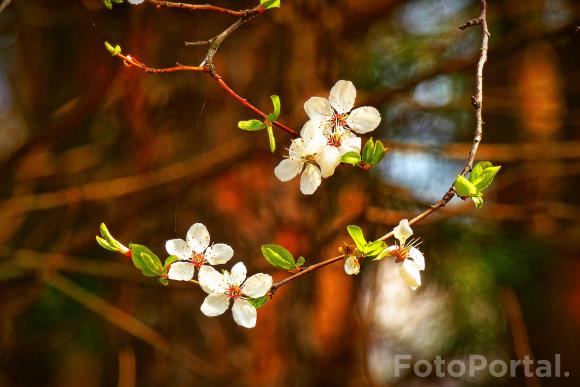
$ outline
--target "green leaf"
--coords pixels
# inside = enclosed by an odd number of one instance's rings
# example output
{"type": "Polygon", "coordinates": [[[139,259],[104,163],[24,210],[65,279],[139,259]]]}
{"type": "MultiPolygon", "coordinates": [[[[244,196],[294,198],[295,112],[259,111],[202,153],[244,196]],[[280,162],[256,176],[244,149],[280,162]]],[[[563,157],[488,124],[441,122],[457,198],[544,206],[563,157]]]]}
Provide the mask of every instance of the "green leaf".
{"type": "Polygon", "coordinates": [[[487,161],[482,161],[484,162],[478,162],[472,170],[469,180],[473,183],[475,184],[474,180],[478,179],[481,174],[486,168],[493,167],[492,163],[487,161]]]}
{"type": "Polygon", "coordinates": [[[119,251],[114,247],[109,244],[104,238],[97,236],[96,235],[96,239],[99,245],[104,248],[111,251],[115,252],[119,251]]]}
{"type": "Polygon", "coordinates": [[[112,9],[112,4],[111,0],[103,0],[103,2],[106,7],[106,8],[111,9],[112,9]]]}
{"type": "Polygon", "coordinates": [[[373,260],[374,261],[379,261],[388,256],[390,256],[390,254],[387,248],[386,248],[380,252],[373,260]]]}
{"type": "Polygon", "coordinates": [[[481,208],[483,205],[483,198],[480,196],[472,196],[471,199],[472,199],[474,203],[476,208],[481,208]]]}
{"type": "Polygon", "coordinates": [[[297,265],[292,254],[282,246],[275,244],[269,244],[265,245],[262,245],[261,248],[262,253],[267,261],[272,265],[277,268],[285,270],[291,270],[296,269],[297,265]]]}
{"type": "Polygon", "coordinates": [[[500,170],[501,166],[494,166],[496,167],[491,166],[484,169],[481,173],[473,183],[479,192],[481,192],[488,188],[491,184],[495,176],[500,170]]]}
{"type": "Polygon", "coordinates": [[[365,256],[372,257],[379,255],[384,250],[388,247],[387,246],[385,242],[381,240],[377,240],[375,241],[370,243],[365,246],[362,251],[365,256]]]}
{"type": "Polygon", "coordinates": [[[266,9],[277,8],[279,8],[281,4],[281,0],[260,0],[260,4],[266,9]]]}
{"type": "Polygon", "coordinates": [[[381,141],[376,141],[375,144],[374,148],[373,153],[369,161],[369,162],[372,166],[376,166],[382,159],[386,153],[386,149],[381,141]]]}
{"type": "Polygon", "coordinates": [[[349,234],[355,243],[357,247],[358,250],[362,252],[367,243],[364,237],[362,230],[359,226],[355,225],[350,225],[346,227],[349,234]]]}
{"type": "Polygon", "coordinates": [[[172,255],[165,259],[165,261],[163,267],[164,271],[167,270],[172,263],[178,261],[180,258],[174,255],[172,255]]]}
{"type": "Polygon", "coordinates": [[[363,162],[368,163],[366,164],[371,164],[371,160],[374,152],[374,148],[375,146],[372,137],[368,139],[363,148],[362,155],[361,157],[363,162]]]}
{"type": "Polygon", "coordinates": [[[272,126],[271,125],[267,125],[267,132],[269,140],[269,144],[271,152],[274,153],[276,149],[276,144],[272,126]]]}
{"type": "Polygon", "coordinates": [[[302,256],[300,256],[296,261],[296,267],[302,267],[305,263],[305,258],[302,256]]]}
{"type": "Polygon", "coordinates": [[[263,129],[266,128],[266,124],[264,122],[254,119],[250,119],[252,120],[243,121],[239,121],[238,123],[238,127],[243,130],[250,131],[258,131],[263,129]]]}
{"type": "Polygon", "coordinates": [[[477,188],[468,180],[464,177],[460,175],[458,175],[454,183],[455,188],[458,195],[458,196],[463,197],[469,197],[473,196],[477,194],[477,188]]]}
{"type": "Polygon", "coordinates": [[[281,110],[281,104],[279,96],[275,95],[270,96],[270,97],[272,101],[274,112],[270,114],[266,117],[269,122],[273,122],[276,121],[280,114],[281,110]]]}
{"type": "Polygon", "coordinates": [[[341,162],[353,165],[357,165],[361,162],[361,157],[359,153],[354,151],[352,151],[344,154],[341,158],[341,162]]]}
{"type": "Polygon", "coordinates": [[[130,244],[131,255],[133,263],[136,267],[140,269],[145,276],[159,276],[163,274],[163,267],[159,258],[149,249],[145,246],[137,244],[130,244]]]}
{"type": "Polygon", "coordinates": [[[248,303],[249,302],[257,309],[263,306],[269,301],[269,297],[268,296],[264,296],[262,297],[256,298],[252,298],[248,299],[248,303]]]}
{"type": "Polygon", "coordinates": [[[122,50],[120,46],[118,45],[117,45],[113,47],[110,43],[106,42],[104,42],[104,44],[108,52],[113,56],[115,56],[121,53],[122,50]]]}

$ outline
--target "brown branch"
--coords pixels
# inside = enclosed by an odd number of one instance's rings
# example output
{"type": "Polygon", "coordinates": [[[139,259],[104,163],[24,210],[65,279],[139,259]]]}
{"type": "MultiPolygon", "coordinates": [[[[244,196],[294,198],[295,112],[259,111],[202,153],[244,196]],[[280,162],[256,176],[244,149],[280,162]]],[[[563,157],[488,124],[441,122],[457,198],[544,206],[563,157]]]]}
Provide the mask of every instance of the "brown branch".
{"type": "Polygon", "coordinates": [[[229,15],[234,16],[241,17],[253,15],[264,12],[264,8],[261,5],[252,9],[240,10],[234,10],[228,9],[221,7],[208,4],[191,4],[178,2],[174,2],[158,0],[147,0],[147,2],[160,7],[183,9],[194,11],[211,11],[215,12],[229,15]]]}
{"type": "Polygon", "coordinates": [[[178,65],[173,67],[165,68],[152,68],[145,65],[133,57],[129,55],[126,56],[120,53],[115,55],[123,60],[125,65],[129,67],[133,66],[138,68],[147,73],[160,74],[184,71],[203,72],[207,72],[206,68],[202,66],[190,66],[178,65]]]}
{"type": "MultiPolygon", "coordinates": [[[[476,89],[475,96],[472,97],[472,104],[475,108],[476,124],[474,139],[464,167],[460,174],[464,175],[471,171],[477,150],[482,139],[483,125],[482,113],[483,103],[483,70],[487,57],[489,34],[486,17],[487,7],[486,0],[480,0],[481,13],[478,18],[482,27],[483,33],[481,47],[481,52],[476,71],[476,89]]],[[[272,294],[283,285],[287,284],[304,275],[325,266],[342,260],[346,255],[340,255],[307,267],[299,272],[273,284],[270,293],[272,294]]],[[[432,205],[427,209],[409,221],[409,224],[412,225],[422,220],[446,205],[455,195],[455,190],[452,185],[447,192],[443,195],[442,199],[432,205]]],[[[378,238],[383,241],[393,236],[392,231],[378,238]]]]}
{"type": "Polygon", "coordinates": [[[212,365],[188,351],[169,342],[167,338],[127,313],[110,304],[61,275],[53,272],[48,272],[43,274],[42,278],[45,283],[78,302],[114,325],[148,344],[160,352],[169,356],[178,362],[185,368],[195,373],[211,379],[212,379],[221,372],[212,365]]]}
{"type": "Polygon", "coordinates": [[[3,0],[1,4],[0,2],[0,13],[4,11],[8,6],[11,2],[13,0],[3,0]]]}

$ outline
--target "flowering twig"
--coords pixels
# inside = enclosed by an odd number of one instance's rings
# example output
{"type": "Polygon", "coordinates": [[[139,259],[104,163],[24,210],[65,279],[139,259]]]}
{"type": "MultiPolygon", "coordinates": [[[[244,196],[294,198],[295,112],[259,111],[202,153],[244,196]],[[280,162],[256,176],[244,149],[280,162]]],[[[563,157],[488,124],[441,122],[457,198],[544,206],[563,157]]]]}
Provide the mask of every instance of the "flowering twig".
{"type": "MultiPolygon", "coordinates": [[[[483,32],[480,57],[477,65],[476,76],[476,88],[475,95],[470,98],[475,111],[476,125],[474,138],[465,165],[460,174],[464,176],[472,169],[477,151],[482,138],[483,128],[482,110],[483,106],[483,70],[487,59],[488,43],[490,34],[488,29],[486,16],[487,8],[486,0],[480,0],[480,7],[481,11],[479,17],[469,21],[461,26],[460,29],[464,29],[476,25],[481,25],[483,32]]],[[[306,274],[333,263],[338,262],[344,259],[347,255],[343,254],[307,267],[299,272],[288,277],[273,284],[271,288],[270,295],[274,294],[276,290],[285,285],[306,274]]],[[[455,195],[455,189],[452,185],[441,199],[432,205],[427,209],[409,221],[409,225],[413,225],[445,206],[455,195]]],[[[378,239],[384,241],[393,236],[393,230],[378,239]]]]}

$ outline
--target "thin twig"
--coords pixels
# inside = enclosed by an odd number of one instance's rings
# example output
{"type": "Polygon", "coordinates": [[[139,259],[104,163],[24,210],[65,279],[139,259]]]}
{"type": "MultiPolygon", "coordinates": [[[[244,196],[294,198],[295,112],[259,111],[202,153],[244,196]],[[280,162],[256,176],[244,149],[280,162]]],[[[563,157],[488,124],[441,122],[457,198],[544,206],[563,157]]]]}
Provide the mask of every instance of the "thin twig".
{"type": "Polygon", "coordinates": [[[0,13],[2,13],[8,6],[11,2],[13,0],[3,0],[1,4],[0,5],[0,13]]]}
{"type": "Polygon", "coordinates": [[[261,6],[251,9],[243,10],[234,10],[228,9],[221,7],[208,4],[191,4],[178,2],[174,2],[158,0],[148,0],[146,1],[158,7],[176,8],[181,9],[185,9],[193,11],[211,11],[238,17],[248,16],[248,15],[260,13],[264,11],[264,8],[261,6]]]}
{"type": "MultiPolygon", "coordinates": [[[[478,148],[482,138],[483,128],[482,110],[483,106],[483,70],[487,57],[489,34],[486,17],[487,7],[486,0],[480,0],[481,12],[477,24],[482,26],[483,33],[481,47],[481,52],[476,71],[476,89],[475,96],[472,96],[472,104],[475,108],[476,124],[474,139],[461,175],[467,174],[472,168],[478,148]]],[[[280,287],[306,274],[325,266],[342,260],[346,255],[340,255],[307,267],[299,272],[273,284],[270,293],[272,294],[280,287]]],[[[409,221],[410,226],[415,224],[446,205],[455,195],[455,190],[452,185],[447,192],[443,195],[442,199],[432,205],[427,209],[409,221]]],[[[378,238],[383,241],[393,236],[393,231],[392,231],[378,238]]]]}

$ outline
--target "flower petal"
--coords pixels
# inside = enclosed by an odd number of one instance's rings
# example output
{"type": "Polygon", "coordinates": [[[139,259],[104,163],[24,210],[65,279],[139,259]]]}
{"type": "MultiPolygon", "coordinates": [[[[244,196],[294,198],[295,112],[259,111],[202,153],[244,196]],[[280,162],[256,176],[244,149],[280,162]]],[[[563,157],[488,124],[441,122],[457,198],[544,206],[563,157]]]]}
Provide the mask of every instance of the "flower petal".
{"type": "Polygon", "coordinates": [[[193,251],[187,242],[181,239],[174,239],[166,241],[165,247],[169,255],[174,255],[180,258],[180,259],[187,260],[191,259],[192,255],[193,255],[193,251]]]}
{"type": "Polygon", "coordinates": [[[187,233],[187,242],[193,251],[197,253],[203,253],[205,249],[209,246],[210,241],[210,237],[209,233],[207,229],[202,223],[197,223],[192,225],[189,229],[187,233]]]}
{"type": "Polygon", "coordinates": [[[379,111],[373,107],[366,106],[355,109],[351,112],[346,120],[349,127],[355,132],[362,134],[367,133],[376,129],[381,121],[381,117],[379,111]]]}
{"type": "Polygon", "coordinates": [[[221,243],[218,243],[208,248],[205,253],[205,257],[210,265],[214,265],[223,264],[229,261],[232,257],[234,253],[233,249],[229,245],[221,243]]]}
{"type": "Polygon", "coordinates": [[[331,105],[337,113],[342,114],[350,112],[353,108],[356,97],[356,89],[352,82],[350,81],[339,80],[333,87],[330,92],[329,100],[331,105]]]}
{"type": "Polygon", "coordinates": [[[313,194],[321,183],[321,173],[320,169],[316,166],[310,163],[308,163],[301,176],[300,187],[301,192],[306,195],[313,194]]]}
{"type": "Polygon", "coordinates": [[[302,168],[304,162],[299,159],[288,158],[290,159],[285,159],[280,162],[274,170],[275,175],[280,181],[285,182],[289,181],[299,174],[302,168]]]}
{"type": "Polygon", "coordinates": [[[249,277],[245,282],[241,288],[242,293],[251,298],[258,298],[266,295],[272,286],[273,280],[271,276],[267,274],[262,273],[258,273],[249,277]]]}
{"type": "Polygon", "coordinates": [[[322,177],[327,178],[333,175],[336,168],[340,163],[341,157],[340,151],[337,147],[331,146],[325,146],[320,153],[316,156],[316,160],[320,167],[322,177]]]}
{"type": "Polygon", "coordinates": [[[333,114],[330,102],[326,98],[318,97],[312,97],[304,103],[304,109],[306,113],[310,119],[319,120],[326,120],[328,117],[332,117],[333,114]]]}
{"type": "Polygon", "coordinates": [[[404,244],[407,239],[412,235],[413,235],[413,231],[410,226],[407,219],[402,219],[397,226],[393,229],[394,237],[398,240],[399,240],[401,244],[404,244]]]}
{"type": "Polygon", "coordinates": [[[425,268],[425,260],[423,254],[417,248],[413,247],[412,247],[409,252],[409,258],[412,259],[416,266],[417,266],[418,270],[424,270],[425,268]]]}
{"type": "Polygon", "coordinates": [[[211,294],[222,294],[226,292],[227,287],[227,283],[225,277],[211,266],[205,265],[199,269],[198,278],[201,287],[206,293],[211,294]]]}
{"type": "Polygon", "coordinates": [[[239,325],[246,328],[251,328],[255,327],[257,319],[257,312],[256,308],[247,301],[242,299],[236,299],[233,305],[232,310],[234,321],[239,325]]]}
{"type": "Polygon", "coordinates": [[[224,313],[228,309],[229,305],[229,297],[224,294],[209,294],[204,300],[200,308],[201,312],[205,315],[211,317],[218,316],[224,313]]]}
{"type": "Polygon", "coordinates": [[[189,281],[193,278],[195,269],[194,265],[188,262],[173,262],[170,266],[168,273],[168,277],[170,280],[185,281],[189,281]]]}
{"type": "Polygon", "coordinates": [[[129,3],[133,5],[138,5],[143,3],[145,1],[143,0],[128,0],[129,3]]]}
{"type": "Polygon", "coordinates": [[[421,284],[421,279],[419,270],[417,266],[413,261],[407,259],[401,264],[400,271],[400,275],[411,288],[412,290],[416,290],[421,284]]]}
{"type": "Polygon", "coordinates": [[[344,266],[345,273],[349,275],[354,275],[359,274],[360,270],[360,264],[357,258],[353,256],[349,256],[345,261],[344,266]]]}
{"type": "Polygon", "coordinates": [[[243,262],[239,262],[233,266],[231,271],[230,280],[230,284],[233,285],[239,286],[243,283],[246,278],[247,272],[247,270],[243,262]]]}
{"type": "Polygon", "coordinates": [[[341,155],[353,151],[359,153],[361,149],[361,138],[350,131],[343,135],[340,147],[340,151],[341,155]]]}
{"type": "Polygon", "coordinates": [[[303,144],[302,153],[299,157],[303,157],[314,154],[319,152],[322,148],[328,141],[324,134],[324,123],[317,123],[313,120],[309,120],[304,126],[301,132],[301,135],[303,139],[303,144]]]}

